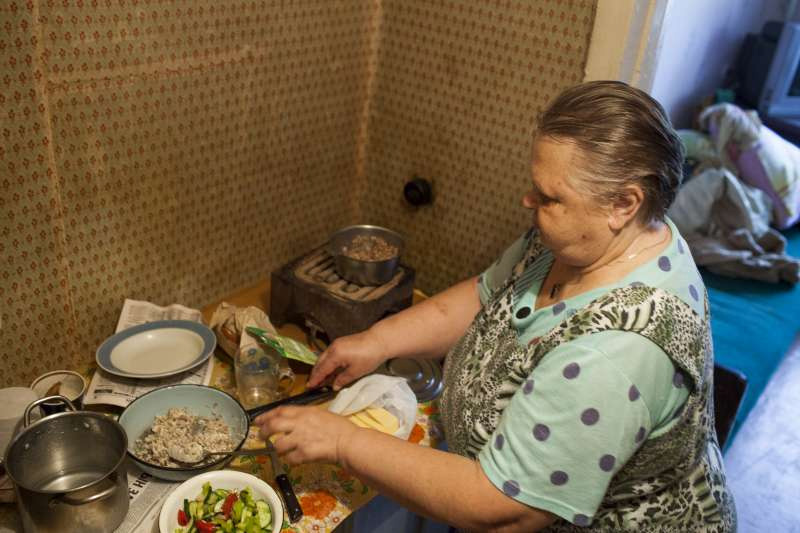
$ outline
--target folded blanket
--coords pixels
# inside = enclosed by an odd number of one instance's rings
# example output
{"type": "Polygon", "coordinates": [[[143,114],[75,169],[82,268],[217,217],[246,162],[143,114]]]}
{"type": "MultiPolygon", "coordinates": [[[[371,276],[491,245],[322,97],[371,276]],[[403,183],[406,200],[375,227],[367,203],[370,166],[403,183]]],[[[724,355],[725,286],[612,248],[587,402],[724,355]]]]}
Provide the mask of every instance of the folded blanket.
{"type": "Polygon", "coordinates": [[[764,192],[744,184],[725,168],[709,168],[686,182],[679,192],[668,213],[688,243],[696,263],[719,275],[748,278],[771,282],[785,281],[793,284],[800,280],[800,260],[785,253],[786,239],[769,225],[772,204],[764,192]]]}

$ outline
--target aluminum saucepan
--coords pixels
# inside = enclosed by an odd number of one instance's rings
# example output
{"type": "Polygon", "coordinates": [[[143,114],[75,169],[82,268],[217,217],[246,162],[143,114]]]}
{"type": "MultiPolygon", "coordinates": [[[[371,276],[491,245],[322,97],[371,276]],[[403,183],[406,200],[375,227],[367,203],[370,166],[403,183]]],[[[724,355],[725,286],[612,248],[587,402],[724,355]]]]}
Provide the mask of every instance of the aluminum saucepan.
{"type": "Polygon", "coordinates": [[[129,507],[126,472],[124,459],[127,441],[125,432],[117,422],[102,414],[76,410],[71,401],[61,396],[50,396],[31,402],[23,415],[23,429],[14,439],[6,451],[4,466],[15,487],[17,502],[24,530],[28,533],[54,533],[58,532],[107,533],[116,529],[124,519],[129,507]],[[62,402],[69,410],[31,422],[31,411],[45,402],[62,402]]]}
{"type": "Polygon", "coordinates": [[[146,461],[134,454],[134,444],[152,425],[156,416],[165,415],[170,408],[184,408],[194,415],[208,417],[220,416],[230,429],[235,445],[232,451],[240,449],[246,439],[249,427],[253,419],[259,415],[281,405],[302,404],[310,403],[330,397],[333,393],[329,388],[313,389],[300,395],[290,397],[268,404],[247,410],[232,396],[223,391],[208,386],[189,384],[178,384],[157,388],[141,396],[129,404],[120,416],[119,421],[127,435],[129,445],[127,452],[130,457],[143,471],[159,478],[174,481],[182,481],[201,473],[221,468],[231,459],[231,454],[223,455],[208,463],[193,466],[169,467],[146,461]]]}
{"type": "Polygon", "coordinates": [[[354,225],[339,230],[331,235],[328,244],[328,251],[334,259],[335,269],[338,275],[344,279],[353,283],[364,286],[379,286],[391,280],[395,274],[403,251],[404,241],[401,235],[391,230],[382,227],[370,225],[354,225]],[[359,236],[374,237],[382,239],[388,244],[397,248],[397,254],[389,259],[372,261],[359,260],[346,255],[346,248],[350,246],[354,239],[359,236]]]}

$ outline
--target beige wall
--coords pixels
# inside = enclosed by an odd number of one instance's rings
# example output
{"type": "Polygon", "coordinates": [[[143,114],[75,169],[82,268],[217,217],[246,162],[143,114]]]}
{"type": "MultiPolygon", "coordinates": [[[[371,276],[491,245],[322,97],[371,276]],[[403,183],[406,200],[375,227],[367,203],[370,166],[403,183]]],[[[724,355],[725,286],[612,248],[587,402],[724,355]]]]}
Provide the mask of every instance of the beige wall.
{"type": "Polygon", "coordinates": [[[408,261],[419,270],[419,286],[430,293],[481,269],[529,223],[518,198],[526,186],[530,137],[535,114],[560,88],[581,80],[594,13],[594,0],[489,2],[378,0],[130,2],[79,0],[21,2],[0,2],[0,327],[0,386],[25,383],[46,370],[89,366],[99,343],[112,333],[124,297],[200,306],[265,277],[272,269],[320,242],[335,228],[358,221],[384,224],[403,232],[409,239],[408,261]],[[434,181],[437,197],[434,207],[413,214],[401,203],[401,186],[415,172],[434,181]]]}
{"type": "Polygon", "coordinates": [[[334,229],[355,220],[354,190],[371,40],[376,14],[376,3],[329,0],[294,2],[205,1],[115,2],[68,0],[0,3],[0,132],[2,136],[0,156],[0,386],[26,383],[45,370],[89,364],[99,343],[112,332],[124,297],[199,306],[265,277],[271,269],[322,240],[334,229]]]}
{"type": "Polygon", "coordinates": [[[396,229],[408,238],[407,261],[418,269],[417,285],[427,292],[439,291],[458,280],[480,272],[531,223],[529,214],[520,206],[521,196],[528,186],[530,139],[537,113],[559,90],[582,80],[594,15],[595,1],[549,2],[436,2],[411,0],[384,3],[376,74],[370,106],[365,176],[368,184],[361,205],[364,220],[396,229]],[[435,204],[417,211],[406,207],[402,199],[402,185],[415,174],[434,182],[435,204]]]}

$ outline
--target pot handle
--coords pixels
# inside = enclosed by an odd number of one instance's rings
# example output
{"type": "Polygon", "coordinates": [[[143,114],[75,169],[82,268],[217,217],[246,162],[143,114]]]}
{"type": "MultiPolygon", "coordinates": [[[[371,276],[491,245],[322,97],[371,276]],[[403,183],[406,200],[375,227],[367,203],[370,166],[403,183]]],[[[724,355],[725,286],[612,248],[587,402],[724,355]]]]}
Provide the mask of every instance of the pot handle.
{"type": "Polygon", "coordinates": [[[75,498],[66,494],[64,494],[54,497],[50,504],[62,503],[74,506],[86,504],[106,499],[114,494],[118,489],[117,477],[118,475],[116,471],[115,471],[110,474],[108,478],[112,483],[112,485],[101,491],[84,498],[75,498]]]}
{"type": "Polygon", "coordinates": [[[306,332],[306,338],[307,344],[317,350],[320,354],[324,352],[325,348],[319,344],[319,341],[317,335],[320,333],[328,335],[323,328],[318,325],[317,321],[312,318],[307,318],[304,323],[308,329],[306,332]]]}
{"type": "Polygon", "coordinates": [[[73,403],[66,397],[58,395],[54,395],[41,398],[28,405],[24,413],[23,420],[23,428],[30,426],[30,414],[33,409],[39,405],[46,402],[57,402],[64,403],[71,411],[77,411],[77,410],[73,403]]]}

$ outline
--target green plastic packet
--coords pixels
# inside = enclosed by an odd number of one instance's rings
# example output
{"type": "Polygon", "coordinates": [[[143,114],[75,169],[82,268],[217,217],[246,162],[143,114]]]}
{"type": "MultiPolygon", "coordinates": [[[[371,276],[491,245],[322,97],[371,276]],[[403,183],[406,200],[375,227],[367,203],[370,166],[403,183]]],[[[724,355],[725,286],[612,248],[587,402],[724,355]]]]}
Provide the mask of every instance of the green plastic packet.
{"type": "Polygon", "coordinates": [[[283,357],[296,360],[314,366],[318,359],[318,355],[302,343],[288,337],[278,335],[256,327],[249,326],[244,329],[259,342],[270,346],[278,351],[283,357]]]}

